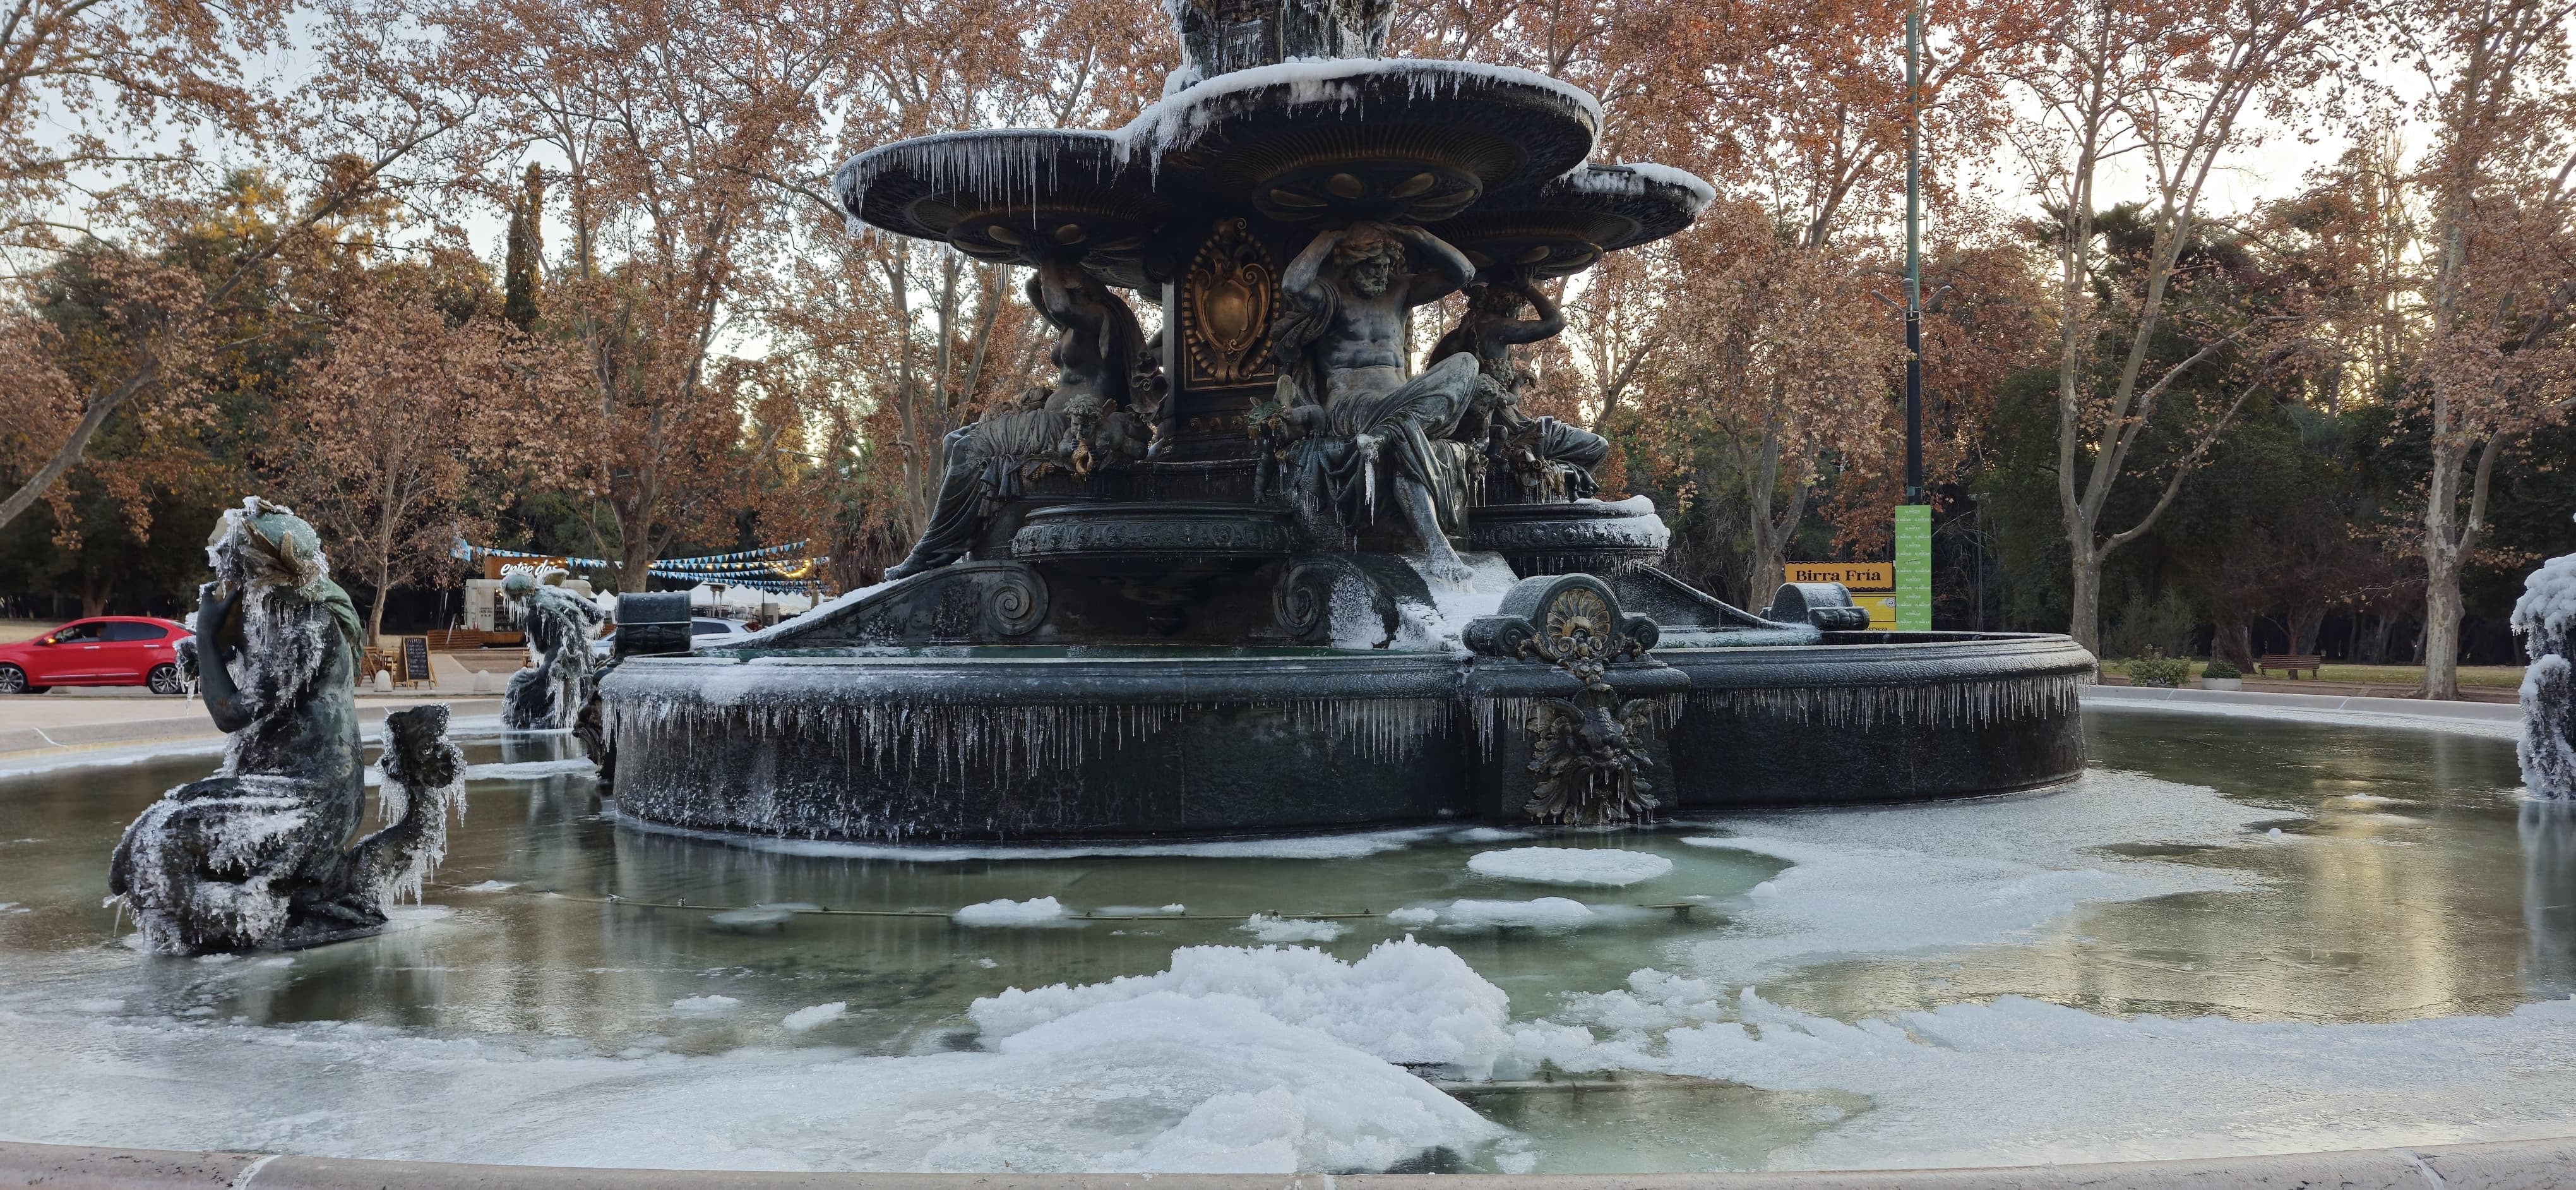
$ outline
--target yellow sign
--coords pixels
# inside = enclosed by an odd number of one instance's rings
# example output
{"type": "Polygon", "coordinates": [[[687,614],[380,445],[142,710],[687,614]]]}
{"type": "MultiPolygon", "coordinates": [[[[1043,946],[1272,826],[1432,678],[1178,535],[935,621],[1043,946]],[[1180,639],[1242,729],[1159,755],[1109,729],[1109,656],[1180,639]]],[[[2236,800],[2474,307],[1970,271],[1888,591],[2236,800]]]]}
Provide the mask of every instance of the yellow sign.
{"type": "Polygon", "coordinates": [[[1869,617],[1868,628],[1872,630],[1893,631],[1896,625],[1896,597],[1892,592],[1882,593],[1854,593],[1852,599],[1854,604],[1867,610],[1869,617]]]}
{"type": "Polygon", "coordinates": [[[1837,582],[1855,591],[1890,591],[1895,587],[1894,565],[1890,563],[1857,563],[1851,562],[1813,563],[1791,562],[1784,567],[1785,581],[1792,583],[1837,582]]]}

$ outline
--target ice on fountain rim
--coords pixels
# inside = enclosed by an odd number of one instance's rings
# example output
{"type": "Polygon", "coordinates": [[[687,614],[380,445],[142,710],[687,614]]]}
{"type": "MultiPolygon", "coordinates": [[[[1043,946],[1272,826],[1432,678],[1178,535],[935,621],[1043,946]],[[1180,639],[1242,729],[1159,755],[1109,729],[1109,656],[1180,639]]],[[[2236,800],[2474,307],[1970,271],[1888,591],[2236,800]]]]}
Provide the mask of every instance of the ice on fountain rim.
{"type": "Polygon", "coordinates": [[[1138,842],[1069,843],[1044,845],[872,842],[808,839],[703,830],[648,821],[617,810],[613,804],[603,803],[602,817],[622,827],[784,855],[932,863],[1019,860],[1080,859],[1106,857],[1267,859],[1324,861],[1359,858],[1447,840],[1458,828],[1426,826],[1330,834],[1164,843],[1138,842]]]}
{"type": "Polygon", "coordinates": [[[1470,870],[1480,875],[1519,882],[1577,886],[1623,887],[1668,874],[1673,868],[1671,859],[1649,853],[1602,848],[1523,847],[1477,853],[1467,862],[1470,870]]]}
{"type": "Polygon", "coordinates": [[[952,913],[951,918],[957,925],[976,927],[1003,927],[1054,924],[1067,920],[1067,910],[1054,896],[1046,896],[1020,901],[1002,898],[961,907],[952,913]]]}
{"type": "Polygon", "coordinates": [[[1165,95],[1114,132],[1023,127],[967,130],[882,144],[851,157],[835,171],[834,189],[848,202],[852,219],[879,171],[899,160],[928,173],[930,181],[990,200],[1037,192],[1043,169],[1049,182],[1067,163],[1041,146],[1096,142],[1118,164],[1159,170],[1163,155],[1186,147],[1223,113],[1229,98],[1251,91],[1285,87],[1281,110],[1346,107],[1360,102],[1360,87],[1370,79],[1401,80],[1412,97],[1462,91],[1472,84],[1499,84],[1544,94],[1567,107],[1596,137],[1606,118],[1598,99],[1582,88],[1544,74],[1515,67],[1450,60],[1389,58],[1298,59],[1216,75],[1165,95]]]}

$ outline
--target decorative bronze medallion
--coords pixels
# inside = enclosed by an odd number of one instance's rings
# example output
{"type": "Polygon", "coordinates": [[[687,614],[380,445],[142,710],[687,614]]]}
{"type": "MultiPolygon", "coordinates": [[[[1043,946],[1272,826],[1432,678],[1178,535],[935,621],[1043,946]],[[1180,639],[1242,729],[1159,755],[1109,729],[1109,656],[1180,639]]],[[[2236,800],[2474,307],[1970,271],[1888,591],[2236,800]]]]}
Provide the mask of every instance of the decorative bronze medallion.
{"type": "Polygon", "coordinates": [[[1185,320],[1189,383],[1199,386],[1247,384],[1273,379],[1276,370],[1265,349],[1274,302],[1276,275],[1267,252],[1250,234],[1245,219],[1223,220],[1194,259],[1184,282],[1183,312],[1185,320]]]}

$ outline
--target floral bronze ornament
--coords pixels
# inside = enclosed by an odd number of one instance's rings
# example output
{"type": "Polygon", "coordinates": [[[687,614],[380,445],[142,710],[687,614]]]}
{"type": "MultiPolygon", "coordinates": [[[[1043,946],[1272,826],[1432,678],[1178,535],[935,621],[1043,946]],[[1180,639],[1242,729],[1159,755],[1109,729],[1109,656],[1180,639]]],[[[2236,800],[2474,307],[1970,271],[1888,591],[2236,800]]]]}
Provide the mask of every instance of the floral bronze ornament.
{"type": "Polygon", "coordinates": [[[1543,661],[1583,684],[1571,698],[1538,698],[1525,725],[1531,748],[1527,769],[1536,779],[1524,812],[1532,822],[1572,825],[1613,825],[1648,821],[1659,804],[1643,774],[1654,767],[1655,699],[1623,699],[1607,679],[1611,664],[1643,659],[1661,636],[1651,618],[1623,614],[1610,588],[1589,575],[1526,579],[1505,598],[1499,615],[1477,619],[1466,634],[1469,648],[1488,656],[1543,661]]]}

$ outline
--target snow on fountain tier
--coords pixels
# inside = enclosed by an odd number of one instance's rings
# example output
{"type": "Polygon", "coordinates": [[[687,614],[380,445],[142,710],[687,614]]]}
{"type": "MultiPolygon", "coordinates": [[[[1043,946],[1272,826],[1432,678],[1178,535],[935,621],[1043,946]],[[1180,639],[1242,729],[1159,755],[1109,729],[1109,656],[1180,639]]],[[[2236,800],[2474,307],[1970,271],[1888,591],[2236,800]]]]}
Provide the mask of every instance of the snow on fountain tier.
{"type": "Polygon", "coordinates": [[[977,258],[1027,266],[1029,301],[1056,330],[1053,383],[948,435],[932,521],[891,579],[728,648],[620,660],[600,688],[622,813],[693,828],[823,837],[1026,838],[1303,830],[1431,819],[1621,823],[1701,808],[1961,796],[2040,786],[2074,776],[2083,761],[2073,690],[2094,677],[2094,658],[2062,636],[1873,632],[1839,586],[1786,585],[1761,616],[1733,608],[1656,570],[1670,535],[1648,500],[1595,500],[1592,470],[1609,445],[1584,429],[1523,412],[1517,347],[1558,334],[1564,321],[1541,283],[1685,228],[1713,194],[1706,182],[1664,166],[1588,164],[1602,112],[1583,90],[1533,73],[1470,63],[1379,59],[1390,6],[1309,0],[1172,0],[1187,59],[1159,102],[1117,132],[1002,129],[917,138],[861,153],[837,175],[837,197],[855,225],[946,243],[977,258]],[[1414,309],[1464,289],[1466,309],[1417,372],[1405,354],[1414,309]],[[1160,305],[1162,333],[1144,336],[1129,296],[1160,305]]]}

